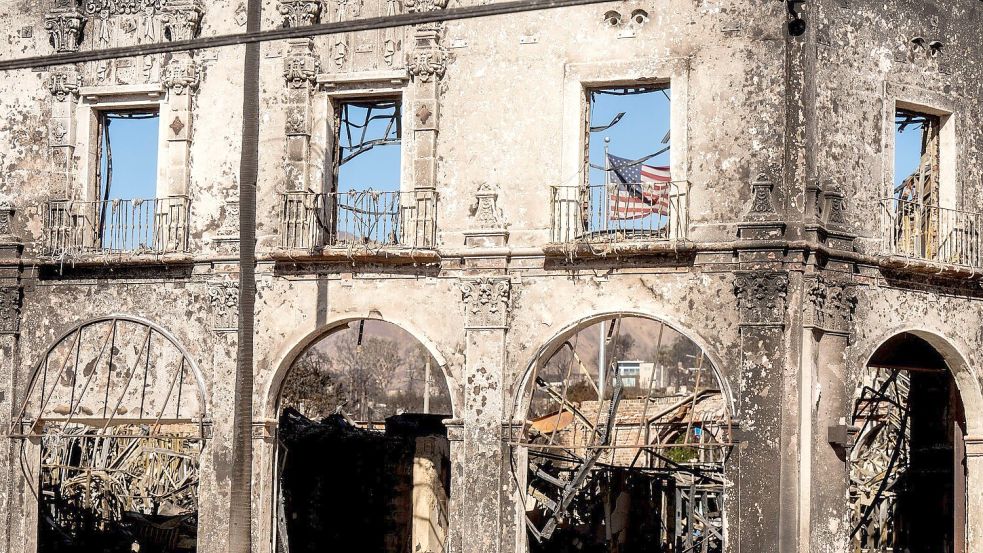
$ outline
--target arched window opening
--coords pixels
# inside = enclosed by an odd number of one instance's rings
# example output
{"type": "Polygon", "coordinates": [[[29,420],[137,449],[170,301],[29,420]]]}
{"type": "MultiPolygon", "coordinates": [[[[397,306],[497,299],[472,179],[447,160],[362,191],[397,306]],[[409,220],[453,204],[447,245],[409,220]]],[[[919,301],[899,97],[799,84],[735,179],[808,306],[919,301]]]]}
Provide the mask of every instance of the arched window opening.
{"type": "Polygon", "coordinates": [[[182,348],[165,331],[137,319],[120,317],[87,322],[62,337],[39,361],[32,383],[16,417],[12,435],[21,439],[21,465],[38,498],[38,553],[125,552],[191,553],[197,550],[199,464],[206,423],[203,389],[199,373],[182,348]]]}
{"type": "Polygon", "coordinates": [[[928,342],[910,332],[892,338],[879,348],[863,371],[856,391],[852,424],[857,436],[850,457],[851,540],[856,551],[874,553],[902,551],[931,551],[941,553],[964,553],[965,493],[966,471],[964,444],[965,416],[955,381],[943,357],[928,342]]]}
{"type": "Polygon", "coordinates": [[[358,320],[330,331],[295,360],[281,387],[279,405],[277,480],[279,488],[276,526],[277,552],[314,553],[330,549],[385,553],[444,551],[447,537],[450,484],[450,446],[443,421],[451,416],[450,394],[437,362],[420,342],[397,326],[377,320],[358,320]]]}
{"type": "Polygon", "coordinates": [[[729,405],[713,364],[697,344],[662,322],[640,317],[617,316],[572,332],[547,348],[528,370],[525,391],[517,395],[515,406],[522,427],[512,439],[513,457],[525,470],[515,469],[514,476],[526,495],[525,508],[530,550],[537,553],[596,552],[721,552],[725,549],[724,494],[729,485],[725,469],[732,443],[729,405]]]}

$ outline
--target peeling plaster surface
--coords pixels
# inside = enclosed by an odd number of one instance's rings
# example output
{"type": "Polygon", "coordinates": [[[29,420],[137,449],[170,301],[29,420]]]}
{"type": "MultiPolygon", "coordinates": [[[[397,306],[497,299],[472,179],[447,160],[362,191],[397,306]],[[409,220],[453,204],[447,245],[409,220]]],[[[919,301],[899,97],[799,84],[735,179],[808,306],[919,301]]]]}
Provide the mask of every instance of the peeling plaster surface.
{"type": "MultiPolygon", "coordinates": [[[[979,269],[901,263],[882,255],[881,201],[893,180],[891,116],[898,100],[951,114],[956,120],[954,196],[960,209],[983,212],[983,48],[979,43],[983,4],[976,0],[812,1],[804,6],[808,30],[801,38],[787,37],[782,2],[661,0],[644,4],[630,1],[445,23],[432,45],[412,28],[262,44],[260,172],[257,208],[258,243],[254,415],[257,425],[276,420],[277,388],[292,360],[310,343],[338,324],[363,317],[384,318],[416,336],[440,362],[453,398],[451,553],[522,553],[526,539],[503,431],[529,365],[563,332],[605,314],[629,312],[663,320],[698,343],[713,359],[729,392],[741,439],[728,465],[725,527],[728,552],[848,552],[847,469],[827,440],[827,428],[850,414],[855,377],[879,345],[899,331],[929,336],[950,363],[966,407],[970,436],[983,437],[983,299],[979,269]],[[595,251],[551,245],[551,186],[582,182],[584,86],[668,82],[673,86],[673,171],[689,181],[687,240],[595,251]],[[331,178],[333,100],[395,95],[404,101],[402,190],[436,190],[436,240],[423,249],[384,253],[355,250],[317,254],[283,250],[283,192],[322,189],[331,178]],[[509,282],[500,311],[468,300],[461,287],[469,278],[509,282]],[[814,277],[856,290],[856,306],[809,303],[814,277]],[[822,192],[841,192],[846,199],[843,224],[815,213],[808,189],[817,182],[822,192]],[[650,17],[624,39],[603,20],[609,9],[626,15],[643,5],[650,17]],[[492,228],[475,214],[481,185],[497,191],[492,228]],[[769,181],[771,210],[758,211],[752,180],[769,181]],[[915,35],[945,43],[938,57],[912,47],[915,35]],[[844,325],[817,326],[809,322],[817,308],[844,325]],[[302,109],[303,130],[287,133],[289,112],[302,109]],[[297,59],[296,80],[286,81],[284,67],[297,59]],[[418,106],[427,106],[426,122],[416,119],[418,106]]],[[[172,333],[202,370],[212,433],[203,452],[199,552],[226,552],[236,355],[237,207],[242,47],[233,47],[4,74],[0,87],[0,288],[19,290],[15,308],[0,300],[0,427],[7,428],[37,364],[58,336],[82,321],[124,314],[152,321],[172,333]],[[45,254],[48,201],[91,199],[89,119],[98,102],[120,101],[134,85],[144,91],[137,96],[190,119],[186,137],[163,141],[158,195],[190,198],[185,251],[159,256],[112,255],[58,259],[45,254]],[[197,67],[197,81],[182,92],[163,83],[168,64],[189,61],[197,67]],[[58,98],[48,83],[60,72],[81,84],[58,98]],[[2,231],[6,204],[13,206],[9,233],[2,231]]],[[[0,551],[34,552],[37,504],[17,460],[22,443],[6,438],[0,457],[0,551]]],[[[0,59],[54,53],[44,22],[53,1],[0,1],[0,59]]],[[[274,439],[258,437],[254,443],[254,550],[268,553],[272,532],[274,439]]],[[[242,1],[213,0],[203,3],[199,37],[243,32],[242,1]]],[[[155,13],[153,38],[129,28],[118,15],[105,42],[94,26],[85,31],[80,50],[163,40],[163,13],[155,13]]],[[[323,2],[322,21],[385,15],[385,1],[323,2]]],[[[969,500],[969,539],[983,534],[983,501],[976,492],[969,500]]],[[[264,27],[283,25],[275,0],[264,1],[264,27]]],[[[969,489],[979,489],[983,468],[972,450],[969,489]]]]}

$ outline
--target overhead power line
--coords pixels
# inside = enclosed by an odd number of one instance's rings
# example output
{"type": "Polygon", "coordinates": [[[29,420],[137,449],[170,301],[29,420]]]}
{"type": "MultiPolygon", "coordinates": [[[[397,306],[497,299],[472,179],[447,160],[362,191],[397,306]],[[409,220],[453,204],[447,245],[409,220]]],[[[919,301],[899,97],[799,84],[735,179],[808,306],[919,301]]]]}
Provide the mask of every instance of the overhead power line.
{"type": "Polygon", "coordinates": [[[400,14],[290,28],[281,28],[161,43],[111,48],[83,52],[65,53],[6,60],[0,60],[0,71],[41,68],[87,62],[164,53],[225,47],[247,44],[397,27],[510,14],[610,2],[612,0],[517,0],[507,2],[436,10],[427,12],[400,14]]]}

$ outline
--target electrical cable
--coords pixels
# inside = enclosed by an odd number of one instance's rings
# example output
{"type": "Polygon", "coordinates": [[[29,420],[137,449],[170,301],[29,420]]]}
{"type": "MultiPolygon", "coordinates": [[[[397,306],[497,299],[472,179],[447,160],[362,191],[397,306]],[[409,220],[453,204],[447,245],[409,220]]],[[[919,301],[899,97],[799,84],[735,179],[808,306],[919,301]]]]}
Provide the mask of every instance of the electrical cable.
{"type": "Polygon", "coordinates": [[[0,71],[41,68],[102,60],[225,47],[301,38],[398,27],[519,13],[604,3],[612,0],[516,0],[494,4],[479,5],[389,16],[385,16],[296,27],[271,29],[169,42],[102,49],[85,52],[74,52],[0,60],[0,71]]]}

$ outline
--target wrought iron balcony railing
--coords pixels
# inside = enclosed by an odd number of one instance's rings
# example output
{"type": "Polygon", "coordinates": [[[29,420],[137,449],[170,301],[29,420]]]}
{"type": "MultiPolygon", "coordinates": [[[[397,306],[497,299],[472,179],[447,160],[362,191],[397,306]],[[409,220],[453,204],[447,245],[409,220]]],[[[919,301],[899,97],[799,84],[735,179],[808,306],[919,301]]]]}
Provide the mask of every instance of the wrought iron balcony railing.
{"type": "Polygon", "coordinates": [[[291,192],[284,193],[281,216],[281,247],[286,249],[314,251],[328,247],[377,249],[388,248],[426,249],[434,247],[436,240],[436,192],[432,190],[417,190],[401,192],[384,192],[366,190],[331,193],[291,192]]]}
{"type": "Polygon", "coordinates": [[[943,263],[973,267],[983,267],[983,243],[980,238],[983,227],[983,214],[923,204],[916,202],[893,198],[881,200],[883,242],[886,254],[943,263]]]}
{"type": "Polygon", "coordinates": [[[685,239],[687,231],[686,209],[688,184],[684,182],[669,183],[609,184],[582,186],[551,186],[552,223],[551,243],[573,243],[604,244],[626,241],[672,241],[685,239]]]}
{"type": "Polygon", "coordinates": [[[190,209],[190,200],[183,197],[146,199],[122,199],[99,201],[49,200],[45,221],[43,253],[54,257],[68,257],[107,254],[161,254],[187,251],[189,238],[188,220],[190,209]]]}

